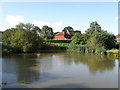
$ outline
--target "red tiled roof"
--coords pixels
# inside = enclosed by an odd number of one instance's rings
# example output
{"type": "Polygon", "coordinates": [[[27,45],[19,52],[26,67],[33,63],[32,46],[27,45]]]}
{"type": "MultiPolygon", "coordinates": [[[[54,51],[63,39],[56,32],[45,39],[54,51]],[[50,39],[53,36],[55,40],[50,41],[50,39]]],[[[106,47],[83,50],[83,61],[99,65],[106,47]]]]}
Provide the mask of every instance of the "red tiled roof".
{"type": "MultiPolygon", "coordinates": [[[[64,34],[64,32],[60,32],[55,35],[56,36],[63,36],[64,34]]],[[[70,34],[68,31],[67,34],[70,34]]]]}
{"type": "Polygon", "coordinates": [[[115,36],[117,37],[116,38],[120,37],[120,34],[119,34],[115,36]]]}
{"type": "Polygon", "coordinates": [[[64,32],[60,32],[55,35],[56,36],[63,36],[64,34],[64,32]]]}

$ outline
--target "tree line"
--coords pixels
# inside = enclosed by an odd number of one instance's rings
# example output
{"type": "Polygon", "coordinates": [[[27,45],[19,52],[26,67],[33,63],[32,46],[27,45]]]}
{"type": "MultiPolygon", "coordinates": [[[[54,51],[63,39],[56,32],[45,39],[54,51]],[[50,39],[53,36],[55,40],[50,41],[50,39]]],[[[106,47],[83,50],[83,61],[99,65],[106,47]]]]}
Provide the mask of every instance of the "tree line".
{"type": "Polygon", "coordinates": [[[96,21],[91,23],[90,24],[90,28],[87,29],[84,34],[76,33],[72,38],[72,42],[70,43],[75,44],[85,45],[86,44],[91,46],[95,48],[98,47],[104,47],[105,49],[109,49],[116,48],[116,38],[114,34],[110,33],[109,33],[105,30],[101,29],[101,27],[96,21]]]}
{"type": "MultiPolygon", "coordinates": [[[[42,49],[42,47],[45,47],[44,40],[51,39],[55,38],[53,37],[59,32],[54,33],[52,28],[46,25],[44,25],[41,29],[37,26],[35,26],[32,24],[28,23],[24,24],[25,23],[19,23],[19,24],[14,27],[16,28],[11,28],[6,30],[3,32],[2,33],[3,51],[4,52],[8,53],[11,52],[36,52],[38,50],[42,49]]],[[[96,47],[104,47],[106,49],[110,49],[115,47],[116,43],[115,35],[107,32],[107,31],[101,29],[101,27],[96,21],[91,23],[90,24],[90,28],[89,28],[82,34],[80,30],[75,30],[70,26],[66,27],[61,31],[64,32],[65,32],[65,37],[69,39],[70,39],[70,37],[67,33],[67,32],[71,33],[69,34],[74,36],[71,39],[70,45],[78,44],[81,45],[89,45],[95,48],[96,47]]]]}

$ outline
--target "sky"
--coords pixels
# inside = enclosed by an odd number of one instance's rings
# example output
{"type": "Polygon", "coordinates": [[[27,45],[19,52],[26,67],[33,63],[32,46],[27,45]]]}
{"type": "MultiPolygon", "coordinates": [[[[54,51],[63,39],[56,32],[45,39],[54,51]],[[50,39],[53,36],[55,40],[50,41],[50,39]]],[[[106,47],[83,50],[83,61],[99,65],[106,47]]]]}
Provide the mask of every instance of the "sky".
{"type": "Polygon", "coordinates": [[[52,27],[54,32],[60,32],[62,31],[64,27],[70,26],[73,27],[74,30],[79,30],[83,33],[88,29],[91,22],[96,21],[97,21],[103,30],[107,30],[110,33],[112,33],[116,35],[118,34],[118,2],[2,2],[0,5],[0,18],[0,30],[3,31],[9,28],[14,27],[15,27],[15,25],[19,24],[19,22],[27,23],[31,23],[42,28],[43,25],[47,25],[51,27],[52,27]]]}

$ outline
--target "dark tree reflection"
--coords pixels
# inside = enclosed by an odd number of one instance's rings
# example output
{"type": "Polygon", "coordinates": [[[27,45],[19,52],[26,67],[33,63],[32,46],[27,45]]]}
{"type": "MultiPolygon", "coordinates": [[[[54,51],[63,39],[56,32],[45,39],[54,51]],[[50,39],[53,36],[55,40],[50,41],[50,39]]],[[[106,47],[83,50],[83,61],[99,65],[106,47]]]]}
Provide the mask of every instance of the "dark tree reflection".
{"type": "MultiPolygon", "coordinates": [[[[36,55],[13,55],[15,56],[10,55],[8,56],[4,56],[3,67],[3,72],[10,73],[12,73],[16,75],[18,83],[22,83],[27,84],[32,82],[35,81],[39,80],[39,72],[35,70],[32,70],[29,68],[34,67],[35,67],[37,63],[37,62],[38,61],[33,59],[36,58],[36,55]]],[[[40,67],[39,70],[40,72],[40,67]]]]}
{"type": "Polygon", "coordinates": [[[77,53],[67,53],[69,58],[71,58],[69,59],[73,58],[75,64],[76,63],[77,64],[82,63],[86,65],[88,65],[89,69],[92,74],[96,74],[97,71],[101,71],[99,72],[102,73],[106,70],[112,70],[113,69],[115,65],[114,58],[109,57],[105,56],[94,55],[90,54],[92,55],[88,54],[90,55],[85,55],[77,53]]]}

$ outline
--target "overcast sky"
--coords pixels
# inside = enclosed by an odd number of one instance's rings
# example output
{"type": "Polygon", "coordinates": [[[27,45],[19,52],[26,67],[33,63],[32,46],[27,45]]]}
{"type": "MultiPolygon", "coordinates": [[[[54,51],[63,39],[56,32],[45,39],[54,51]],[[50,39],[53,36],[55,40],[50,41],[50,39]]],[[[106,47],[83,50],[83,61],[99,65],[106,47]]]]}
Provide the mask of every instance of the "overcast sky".
{"type": "Polygon", "coordinates": [[[79,30],[83,33],[88,29],[91,22],[93,21],[97,21],[103,29],[115,34],[115,36],[118,32],[118,2],[73,2],[75,3],[71,2],[2,2],[0,6],[1,6],[1,13],[0,30],[5,30],[5,29],[13,27],[20,22],[28,23],[29,22],[42,28],[43,25],[47,25],[51,27],[52,27],[54,32],[61,31],[62,31],[63,28],[67,26],[71,26],[75,29],[73,30],[79,30]]]}

